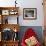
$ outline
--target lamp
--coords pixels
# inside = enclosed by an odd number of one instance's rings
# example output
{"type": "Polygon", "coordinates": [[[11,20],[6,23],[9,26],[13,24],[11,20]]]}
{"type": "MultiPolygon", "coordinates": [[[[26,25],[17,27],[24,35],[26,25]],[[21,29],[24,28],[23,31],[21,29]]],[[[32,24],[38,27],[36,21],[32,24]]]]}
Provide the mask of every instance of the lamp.
{"type": "Polygon", "coordinates": [[[18,0],[15,0],[15,8],[17,3],[16,1],[18,0]]]}

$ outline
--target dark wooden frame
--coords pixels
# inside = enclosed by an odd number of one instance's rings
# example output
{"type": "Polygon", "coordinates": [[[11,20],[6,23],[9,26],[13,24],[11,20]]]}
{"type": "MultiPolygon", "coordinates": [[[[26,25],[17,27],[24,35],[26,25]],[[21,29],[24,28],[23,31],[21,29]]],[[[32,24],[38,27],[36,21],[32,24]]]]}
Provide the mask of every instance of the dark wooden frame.
{"type": "Polygon", "coordinates": [[[37,9],[35,8],[23,8],[23,19],[28,20],[36,20],[37,18],[37,9]],[[33,14],[35,14],[34,17],[30,18],[32,17],[25,17],[25,10],[30,11],[28,10],[32,10],[33,12],[33,9],[35,13],[33,14]]]}

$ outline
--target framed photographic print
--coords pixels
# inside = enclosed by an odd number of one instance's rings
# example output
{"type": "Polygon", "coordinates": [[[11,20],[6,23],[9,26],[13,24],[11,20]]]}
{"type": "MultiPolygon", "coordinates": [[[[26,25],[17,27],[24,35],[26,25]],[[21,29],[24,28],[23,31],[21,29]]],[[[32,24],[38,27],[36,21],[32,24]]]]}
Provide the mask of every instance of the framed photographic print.
{"type": "Polygon", "coordinates": [[[9,15],[9,10],[2,10],[2,15],[9,15]]]}
{"type": "Polygon", "coordinates": [[[16,15],[18,12],[17,11],[13,9],[14,10],[10,10],[9,13],[11,15],[16,15]]]}
{"type": "Polygon", "coordinates": [[[23,11],[23,19],[29,20],[33,20],[37,18],[37,9],[35,8],[24,8],[23,11]]]}

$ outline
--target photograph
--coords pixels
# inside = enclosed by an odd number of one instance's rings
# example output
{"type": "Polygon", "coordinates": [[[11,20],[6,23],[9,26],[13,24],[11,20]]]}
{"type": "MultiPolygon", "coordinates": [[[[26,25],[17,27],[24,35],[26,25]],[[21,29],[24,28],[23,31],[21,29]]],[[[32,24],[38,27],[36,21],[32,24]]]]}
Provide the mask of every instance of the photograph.
{"type": "Polygon", "coordinates": [[[29,20],[27,19],[32,20],[33,18],[33,20],[37,18],[37,9],[35,8],[24,8],[23,11],[23,19],[25,19],[29,20]]]}

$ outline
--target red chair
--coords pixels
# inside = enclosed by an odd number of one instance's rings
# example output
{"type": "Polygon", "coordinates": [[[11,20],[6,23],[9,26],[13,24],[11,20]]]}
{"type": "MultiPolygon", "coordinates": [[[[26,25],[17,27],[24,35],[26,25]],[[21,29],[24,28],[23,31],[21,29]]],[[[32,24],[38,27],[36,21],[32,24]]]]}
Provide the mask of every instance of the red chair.
{"type": "MultiPolygon", "coordinates": [[[[21,45],[23,46],[27,46],[25,42],[25,40],[33,36],[37,39],[37,35],[36,34],[32,28],[28,28],[24,35],[24,37],[22,39],[21,45]]],[[[38,41],[36,45],[34,46],[41,46],[40,42],[37,40],[38,41]]]]}

